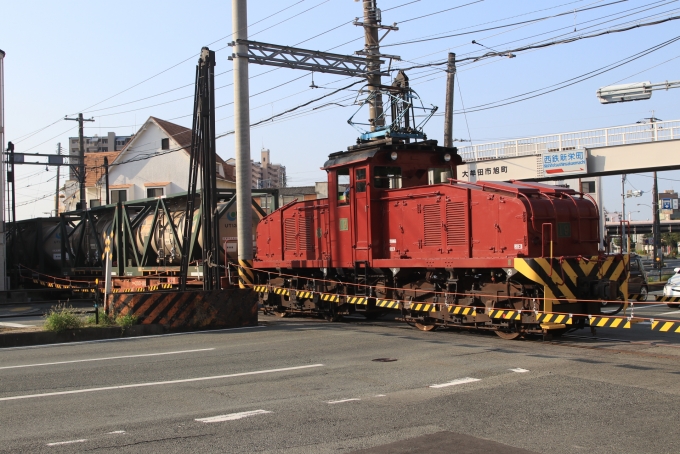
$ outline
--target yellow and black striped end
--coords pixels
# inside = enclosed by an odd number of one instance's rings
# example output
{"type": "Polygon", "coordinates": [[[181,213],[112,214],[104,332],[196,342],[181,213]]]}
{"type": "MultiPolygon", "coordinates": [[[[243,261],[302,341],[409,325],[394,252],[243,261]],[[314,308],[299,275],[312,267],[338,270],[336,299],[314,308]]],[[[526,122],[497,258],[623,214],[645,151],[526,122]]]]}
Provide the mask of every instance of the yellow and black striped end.
{"type": "Polygon", "coordinates": [[[391,300],[377,299],[376,302],[376,306],[391,309],[398,309],[399,307],[399,302],[397,301],[391,300]]]}
{"type": "Polygon", "coordinates": [[[517,311],[509,310],[503,310],[491,309],[488,314],[490,318],[494,319],[509,320],[521,320],[521,312],[517,311]]]}
{"type": "Polygon", "coordinates": [[[476,313],[474,307],[448,306],[448,312],[455,315],[473,315],[473,317],[476,313]]]}
{"type": "Polygon", "coordinates": [[[266,285],[255,285],[254,287],[254,291],[260,293],[267,293],[268,291],[268,289],[266,285]]]}
{"type": "Polygon", "coordinates": [[[552,301],[556,299],[565,299],[571,302],[577,302],[578,286],[577,281],[580,279],[585,282],[605,279],[619,282],[619,288],[624,296],[628,294],[628,282],[626,267],[629,259],[628,255],[613,255],[600,257],[596,256],[588,258],[569,258],[565,259],[555,258],[514,258],[514,267],[523,275],[534,282],[543,285],[546,302],[545,310],[549,312],[551,309],[552,301]]]}
{"type": "Polygon", "coordinates": [[[172,288],[172,284],[164,283],[166,284],[161,284],[158,286],[162,289],[170,289],[172,288]]]}
{"type": "Polygon", "coordinates": [[[346,302],[350,304],[362,305],[366,305],[367,303],[367,298],[363,297],[347,297],[347,301],[346,302]]]}
{"type": "Polygon", "coordinates": [[[239,263],[238,270],[239,288],[244,289],[252,288],[254,283],[254,276],[252,268],[252,261],[248,260],[243,260],[239,259],[238,262],[239,263]]]}
{"type": "Polygon", "coordinates": [[[289,296],[290,294],[289,290],[287,289],[275,287],[273,289],[274,293],[278,295],[289,296]]]}
{"type": "Polygon", "coordinates": [[[412,303],[409,310],[418,311],[431,312],[439,310],[435,304],[427,303],[412,303]]]}
{"type": "Polygon", "coordinates": [[[305,291],[299,290],[295,292],[296,298],[300,299],[304,298],[308,298],[308,299],[313,297],[313,292],[309,291],[305,291]]]}
{"type": "Polygon", "coordinates": [[[571,325],[572,323],[572,317],[568,314],[559,314],[541,313],[537,313],[536,316],[536,321],[543,323],[551,323],[571,325]]]}
{"type": "Polygon", "coordinates": [[[671,297],[659,295],[656,295],[656,301],[659,302],[671,302],[675,303],[676,302],[680,302],[680,297],[671,297]]]}
{"type": "Polygon", "coordinates": [[[589,323],[591,327],[616,328],[631,328],[631,322],[628,318],[624,317],[607,317],[589,316],[589,323]]]}
{"type": "Polygon", "coordinates": [[[341,300],[340,299],[339,295],[323,293],[320,295],[320,299],[323,301],[333,302],[337,303],[341,300]]]}
{"type": "Polygon", "coordinates": [[[666,332],[680,333],[680,322],[664,321],[652,321],[651,328],[653,331],[666,332]]]}

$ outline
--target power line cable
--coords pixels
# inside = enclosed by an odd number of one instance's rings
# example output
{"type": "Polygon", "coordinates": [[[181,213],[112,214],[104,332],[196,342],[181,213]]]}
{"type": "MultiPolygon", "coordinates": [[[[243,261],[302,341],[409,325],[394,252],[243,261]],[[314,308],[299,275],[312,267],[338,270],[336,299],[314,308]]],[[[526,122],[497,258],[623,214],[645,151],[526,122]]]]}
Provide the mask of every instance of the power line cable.
{"type": "MultiPolygon", "coordinates": [[[[443,10],[412,18],[398,22],[397,23],[401,25],[402,24],[412,21],[417,20],[446,12],[457,9],[467,6],[482,2],[485,0],[475,0],[475,1],[454,7],[448,8],[443,10]]],[[[624,1],[626,0],[621,0],[624,1]]]]}

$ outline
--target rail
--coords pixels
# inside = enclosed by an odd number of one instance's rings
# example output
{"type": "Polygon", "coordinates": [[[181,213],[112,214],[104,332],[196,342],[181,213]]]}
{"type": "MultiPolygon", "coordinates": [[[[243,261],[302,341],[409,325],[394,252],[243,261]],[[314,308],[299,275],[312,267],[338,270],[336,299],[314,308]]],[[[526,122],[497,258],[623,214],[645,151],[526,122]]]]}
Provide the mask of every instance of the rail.
{"type": "Polygon", "coordinates": [[[458,151],[464,162],[474,162],[505,158],[536,155],[540,155],[545,152],[551,152],[577,150],[609,146],[633,144],[680,139],[680,120],[670,120],[651,123],[627,125],[607,128],[587,130],[531,137],[460,147],[458,151]]]}

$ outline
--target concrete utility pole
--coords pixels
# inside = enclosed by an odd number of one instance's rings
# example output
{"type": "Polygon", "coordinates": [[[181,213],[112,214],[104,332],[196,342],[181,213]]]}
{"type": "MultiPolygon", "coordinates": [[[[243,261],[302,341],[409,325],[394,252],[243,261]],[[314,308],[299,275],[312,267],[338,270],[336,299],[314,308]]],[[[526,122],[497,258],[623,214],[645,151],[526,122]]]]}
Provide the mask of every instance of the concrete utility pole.
{"type": "Polygon", "coordinates": [[[444,147],[453,147],[453,122],[454,100],[455,74],[456,74],[455,53],[448,53],[447,77],[446,98],[444,133],[444,147]]]}
{"type": "Polygon", "coordinates": [[[659,211],[658,202],[659,198],[658,194],[657,177],[657,172],[654,172],[653,177],[653,201],[652,205],[653,215],[653,226],[652,230],[653,234],[653,267],[656,268],[661,269],[661,264],[663,260],[659,253],[661,245],[659,211]]]}
{"type": "MultiPolygon", "coordinates": [[[[4,159],[0,159],[0,291],[7,291],[6,282],[6,249],[5,240],[6,236],[5,215],[5,179],[6,175],[4,159]]],[[[5,150],[4,124],[4,62],[5,52],[0,49],[0,150],[5,150]]]]}
{"type": "MultiPolygon", "coordinates": [[[[60,181],[60,168],[61,167],[57,166],[56,173],[56,180],[55,203],[55,216],[59,216],[59,203],[60,181]]],[[[61,145],[59,142],[57,145],[57,155],[61,155],[61,145]]]]}
{"type": "Polygon", "coordinates": [[[85,151],[84,142],[83,121],[94,122],[94,118],[88,119],[83,119],[83,114],[79,113],[77,118],[64,118],[65,120],[78,121],[79,127],[79,153],[78,176],[80,191],[80,210],[87,210],[85,183],[85,164],[84,157],[85,151]]]}
{"type": "Polygon", "coordinates": [[[621,253],[625,252],[626,247],[625,246],[626,231],[625,218],[625,186],[626,176],[624,173],[621,180],[622,192],[621,197],[622,195],[622,199],[621,230],[622,228],[621,235],[621,253]]]}
{"type": "MultiPolygon", "coordinates": [[[[238,243],[239,283],[239,288],[252,288],[253,280],[252,264],[253,254],[253,240],[251,206],[252,202],[251,177],[250,130],[249,105],[248,58],[237,57],[233,59],[234,63],[234,104],[235,114],[234,118],[235,142],[236,176],[237,239],[238,243]]],[[[248,55],[248,45],[237,43],[239,39],[247,40],[247,0],[232,0],[232,20],[233,38],[236,43],[234,49],[236,55],[248,55]]]]}
{"type": "MultiPolygon", "coordinates": [[[[368,74],[367,78],[369,91],[380,90],[382,84],[380,70],[380,54],[378,33],[380,25],[380,11],[377,7],[376,0],[363,0],[364,21],[363,25],[365,32],[365,48],[367,63],[368,74]]],[[[371,126],[371,131],[375,131],[377,127],[384,126],[382,94],[377,94],[370,104],[369,109],[369,122],[371,126]]]]}

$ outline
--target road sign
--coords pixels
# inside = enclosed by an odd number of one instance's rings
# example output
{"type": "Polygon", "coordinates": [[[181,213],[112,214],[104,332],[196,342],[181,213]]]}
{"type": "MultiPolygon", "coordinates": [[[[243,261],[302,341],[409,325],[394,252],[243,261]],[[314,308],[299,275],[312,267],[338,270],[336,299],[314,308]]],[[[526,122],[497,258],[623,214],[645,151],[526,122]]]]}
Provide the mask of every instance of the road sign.
{"type": "Polygon", "coordinates": [[[587,173],[586,153],[585,150],[562,150],[564,151],[550,152],[543,152],[543,167],[545,175],[581,174],[587,173]]]}
{"type": "Polygon", "coordinates": [[[662,198],[662,209],[667,210],[672,210],[672,199],[668,198],[664,198],[663,200],[662,198]]]}

